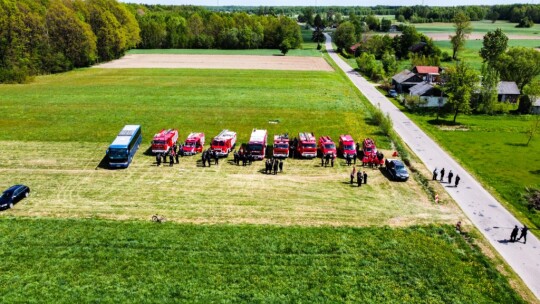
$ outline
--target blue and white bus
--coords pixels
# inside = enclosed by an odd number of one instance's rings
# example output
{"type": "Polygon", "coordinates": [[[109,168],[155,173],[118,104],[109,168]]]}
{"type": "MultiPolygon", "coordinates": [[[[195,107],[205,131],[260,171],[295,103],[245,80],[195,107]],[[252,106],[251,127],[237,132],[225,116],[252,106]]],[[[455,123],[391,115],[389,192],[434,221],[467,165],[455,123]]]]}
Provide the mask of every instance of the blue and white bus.
{"type": "Polygon", "coordinates": [[[108,159],[109,167],[114,168],[127,168],[131,162],[135,154],[139,147],[142,140],[141,127],[140,125],[126,125],[120,132],[116,138],[111,144],[106,152],[107,157],[108,159]]]}

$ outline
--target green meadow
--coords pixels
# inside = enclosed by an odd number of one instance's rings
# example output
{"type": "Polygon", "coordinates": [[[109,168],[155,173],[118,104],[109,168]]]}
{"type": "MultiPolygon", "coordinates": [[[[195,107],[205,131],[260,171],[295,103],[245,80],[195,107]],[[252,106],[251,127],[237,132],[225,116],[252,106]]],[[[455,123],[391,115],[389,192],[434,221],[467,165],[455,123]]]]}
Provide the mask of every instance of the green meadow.
{"type": "MultiPolygon", "coordinates": [[[[535,25],[530,28],[516,28],[517,23],[512,23],[505,21],[497,21],[493,23],[487,20],[477,21],[470,22],[473,28],[472,33],[484,34],[497,28],[501,28],[506,35],[523,35],[540,38],[540,25],[535,25]]],[[[430,33],[453,33],[455,30],[452,23],[441,23],[438,22],[434,23],[425,23],[413,24],[419,32],[430,33]]]]}

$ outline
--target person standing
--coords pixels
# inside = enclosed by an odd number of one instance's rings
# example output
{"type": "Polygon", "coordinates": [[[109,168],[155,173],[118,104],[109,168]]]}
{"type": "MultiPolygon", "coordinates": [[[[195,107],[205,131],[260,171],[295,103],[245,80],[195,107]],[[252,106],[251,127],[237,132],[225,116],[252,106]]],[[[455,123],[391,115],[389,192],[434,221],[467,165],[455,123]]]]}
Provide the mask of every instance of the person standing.
{"type": "Polygon", "coordinates": [[[277,159],[275,159],[273,165],[273,171],[274,175],[277,175],[278,168],[279,164],[277,159]]]}
{"type": "Polygon", "coordinates": [[[450,170],[448,176],[448,184],[451,184],[452,182],[453,173],[452,170],[450,170]]]}
{"type": "Polygon", "coordinates": [[[330,158],[331,163],[331,167],[334,167],[334,162],[335,158],[334,155],[331,155],[330,158]]]}
{"type": "Polygon", "coordinates": [[[279,172],[282,173],[283,171],[283,160],[280,160],[279,163],[279,172]]]}
{"type": "Polygon", "coordinates": [[[206,151],[203,151],[201,154],[201,158],[203,167],[207,166],[206,165],[206,151]]]}
{"type": "Polygon", "coordinates": [[[353,154],[353,163],[356,165],[357,154],[355,154],[357,153],[353,154]]]}
{"type": "Polygon", "coordinates": [[[174,152],[171,148],[171,151],[169,153],[169,166],[172,167],[174,162],[174,158],[173,156],[174,152]]]}
{"type": "Polygon", "coordinates": [[[520,238],[524,238],[524,244],[526,244],[526,238],[528,230],[528,228],[525,224],[521,230],[521,233],[519,238],[516,240],[518,241],[522,239],[520,238]]]}
{"type": "Polygon", "coordinates": [[[354,181],[354,177],[356,173],[356,167],[354,166],[352,171],[350,175],[350,184],[353,185],[354,181]]]}
{"type": "Polygon", "coordinates": [[[440,181],[443,182],[443,179],[445,174],[445,170],[443,167],[440,172],[441,174],[440,181]]]}
{"type": "Polygon", "coordinates": [[[361,187],[362,183],[362,176],[363,176],[361,171],[359,170],[358,169],[357,176],[357,183],[358,187],[361,187]]]}
{"type": "Polygon", "coordinates": [[[459,183],[460,179],[459,175],[456,175],[455,183],[455,187],[457,187],[459,183]]]}
{"type": "Polygon", "coordinates": [[[363,178],[364,184],[367,184],[367,180],[368,176],[366,172],[364,170],[363,172],[363,178]]]}
{"type": "Polygon", "coordinates": [[[515,242],[519,231],[519,229],[517,225],[516,224],[513,230],[512,230],[510,238],[510,242],[515,242]]]}
{"type": "Polygon", "coordinates": [[[326,154],[325,159],[325,166],[326,168],[329,164],[330,160],[330,154],[326,154]]]}
{"type": "Polygon", "coordinates": [[[324,155],[321,154],[321,167],[325,166],[324,165],[324,157],[325,159],[324,155]]]}
{"type": "Polygon", "coordinates": [[[165,164],[167,161],[167,154],[168,153],[164,152],[162,154],[162,162],[165,166],[165,164]]]}
{"type": "Polygon", "coordinates": [[[432,180],[435,180],[433,181],[437,180],[438,171],[436,167],[433,172],[432,180]]]}
{"type": "Polygon", "coordinates": [[[161,162],[161,155],[162,154],[158,153],[156,155],[156,163],[158,167],[160,166],[161,162]]]}
{"type": "Polygon", "coordinates": [[[177,153],[176,151],[174,154],[176,164],[179,164],[179,152],[177,153]]]}

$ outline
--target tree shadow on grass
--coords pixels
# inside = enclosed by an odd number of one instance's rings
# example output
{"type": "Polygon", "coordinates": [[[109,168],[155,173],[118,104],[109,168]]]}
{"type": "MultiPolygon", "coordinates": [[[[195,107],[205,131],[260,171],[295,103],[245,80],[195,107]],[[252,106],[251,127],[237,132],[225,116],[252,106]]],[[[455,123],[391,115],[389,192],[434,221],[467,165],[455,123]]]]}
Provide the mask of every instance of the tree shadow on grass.
{"type": "Polygon", "coordinates": [[[436,119],[433,119],[426,121],[430,124],[436,126],[463,126],[461,123],[452,121],[453,120],[436,119]]]}
{"type": "Polygon", "coordinates": [[[511,143],[508,142],[504,144],[507,145],[517,147],[526,147],[528,146],[524,143],[511,143]]]}
{"type": "Polygon", "coordinates": [[[529,171],[529,173],[533,174],[540,175],[540,170],[533,170],[529,171]]]}

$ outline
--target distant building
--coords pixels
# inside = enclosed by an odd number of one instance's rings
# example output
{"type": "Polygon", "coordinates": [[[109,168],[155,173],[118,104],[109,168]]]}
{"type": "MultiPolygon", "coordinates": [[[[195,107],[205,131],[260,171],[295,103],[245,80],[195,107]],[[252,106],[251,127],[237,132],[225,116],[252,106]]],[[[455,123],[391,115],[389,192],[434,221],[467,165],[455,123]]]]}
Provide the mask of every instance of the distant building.
{"type": "Polygon", "coordinates": [[[358,57],[360,54],[361,47],[361,43],[357,43],[348,48],[348,52],[356,57],[358,57]]]}
{"type": "Polygon", "coordinates": [[[392,84],[394,87],[397,93],[408,93],[410,88],[414,86],[423,81],[421,77],[410,71],[406,69],[397,74],[392,77],[392,84]]]}
{"type": "Polygon", "coordinates": [[[447,101],[447,96],[444,95],[443,92],[432,83],[426,82],[421,82],[414,86],[409,89],[409,94],[413,96],[419,96],[420,100],[425,102],[420,106],[427,107],[436,107],[443,106],[447,101]]]}
{"type": "Polygon", "coordinates": [[[534,114],[540,115],[540,98],[539,96],[532,104],[531,113],[534,114]]]}
{"type": "Polygon", "coordinates": [[[415,66],[412,71],[414,73],[419,76],[420,76],[423,81],[432,82],[436,82],[434,83],[440,82],[440,73],[442,73],[442,68],[437,66],[415,66]]]}
{"type": "Polygon", "coordinates": [[[516,83],[512,81],[500,81],[498,84],[497,88],[498,92],[498,101],[503,102],[505,102],[516,103],[520,95],[520,91],[516,83]]]}

